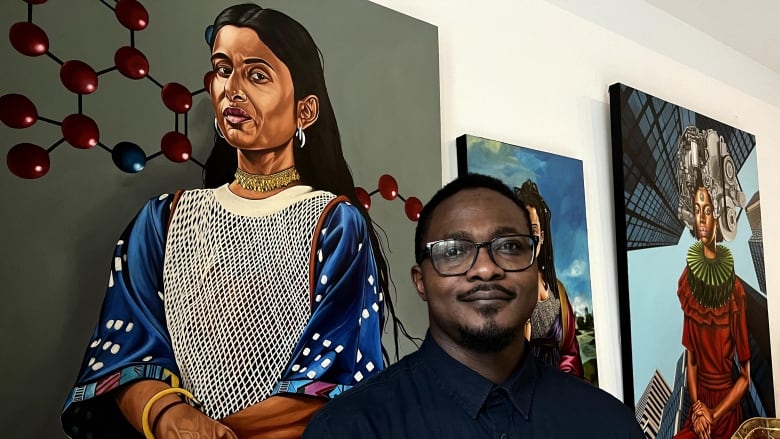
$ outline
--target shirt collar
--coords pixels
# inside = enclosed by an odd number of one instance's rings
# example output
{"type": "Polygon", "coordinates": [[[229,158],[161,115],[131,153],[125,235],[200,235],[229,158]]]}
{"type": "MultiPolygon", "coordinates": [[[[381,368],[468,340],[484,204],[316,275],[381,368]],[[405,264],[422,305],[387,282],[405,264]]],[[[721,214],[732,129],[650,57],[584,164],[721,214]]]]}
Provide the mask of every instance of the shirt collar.
{"type": "Polygon", "coordinates": [[[419,351],[420,357],[426,366],[430,368],[432,376],[448,394],[462,406],[469,416],[476,419],[493,388],[504,388],[514,406],[527,420],[529,417],[534,387],[537,375],[537,368],[529,344],[526,342],[523,358],[518,366],[504,383],[496,385],[453,358],[442,349],[428,333],[419,351]]]}

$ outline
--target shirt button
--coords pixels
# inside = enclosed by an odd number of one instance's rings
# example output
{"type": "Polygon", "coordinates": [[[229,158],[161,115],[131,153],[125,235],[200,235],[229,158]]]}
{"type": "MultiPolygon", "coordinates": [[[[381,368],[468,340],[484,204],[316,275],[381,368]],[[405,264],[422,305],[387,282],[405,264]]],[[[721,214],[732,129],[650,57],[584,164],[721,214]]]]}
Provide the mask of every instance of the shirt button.
{"type": "Polygon", "coordinates": [[[505,433],[501,433],[500,435],[500,439],[508,439],[508,435],[505,433]]]}

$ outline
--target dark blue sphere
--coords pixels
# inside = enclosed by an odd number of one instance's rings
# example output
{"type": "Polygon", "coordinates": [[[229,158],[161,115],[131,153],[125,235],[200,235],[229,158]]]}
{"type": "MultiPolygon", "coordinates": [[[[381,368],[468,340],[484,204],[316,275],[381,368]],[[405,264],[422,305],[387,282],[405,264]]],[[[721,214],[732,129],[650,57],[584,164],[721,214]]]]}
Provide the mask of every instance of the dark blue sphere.
{"type": "Polygon", "coordinates": [[[113,148],[112,155],[112,160],[119,169],[127,173],[136,173],[142,171],[146,164],[147,160],[145,152],[136,144],[129,142],[120,142],[113,148]]]}
{"type": "Polygon", "coordinates": [[[205,30],[204,35],[207,44],[210,48],[213,44],[214,32],[214,26],[212,25],[208,25],[205,30]]]}

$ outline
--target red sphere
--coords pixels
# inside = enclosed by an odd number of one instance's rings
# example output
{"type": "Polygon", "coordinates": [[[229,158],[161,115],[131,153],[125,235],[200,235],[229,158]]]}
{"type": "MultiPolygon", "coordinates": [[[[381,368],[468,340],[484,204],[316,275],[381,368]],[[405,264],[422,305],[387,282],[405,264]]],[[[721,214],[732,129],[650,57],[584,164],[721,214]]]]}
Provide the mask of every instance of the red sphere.
{"type": "Polygon", "coordinates": [[[361,187],[355,187],[355,192],[358,199],[365,209],[369,211],[371,204],[371,200],[370,196],[366,190],[361,187]]]}
{"type": "Polygon", "coordinates": [[[0,119],[3,123],[12,128],[26,128],[32,125],[37,121],[38,115],[35,105],[25,96],[17,94],[7,94],[0,97],[0,119]]]}
{"type": "Polygon", "coordinates": [[[164,155],[170,160],[178,163],[188,161],[192,153],[192,148],[190,140],[183,134],[172,130],[164,135],[161,140],[161,148],[164,155]]]}
{"type": "Polygon", "coordinates": [[[186,113],[192,107],[192,96],[188,89],[182,85],[177,83],[168,83],[163,87],[161,92],[163,101],[166,107],[177,113],[186,113]]]}
{"type": "Polygon", "coordinates": [[[98,82],[98,77],[95,71],[87,64],[81,61],[75,60],[66,61],[61,67],[60,72],[60,77],[63,84],[68,90],[78,94],[90,94],[97,90],[98,82]]]}
{"type": "Polygon", "coordinates": [[[203,84],[206,92],[210,94],[210,91],[211,83],[215,75],[216,74],[212,71],[207,71],[209,72],[206,72],[203,78],[203,84]]]}
{"type": "Polygon", "coordinates": [[[95,121],[87,116],[80,114],[72,114],[63,119],[61,128],[63,136],[69,144],[77,148],[84,149],[88,149],[97,145],[99,140],[99,130],[95,121]]]}
{"type": "Polygon", "coordinates": [[[30,179],[35,179],[43,176],[50,170],[50,159],[47,151],[40,146],[28,143],[22,143],[16,145],[10,149],[7,155],[7,166],[12,173],[21,178],[30,179]]]}
{"type": "Polygon", "coordinates": [[[38,4],[42,4],[46,2],[46,0],[23,0],[29,4],[34,4],[32,5],[38,4]]]}
{"type": "Polygon", "coordinates": [[[385,174],[380,176],[378,184],[379,186],[379,191],[382,197],[388,200],[392,200],[396,198],[398,194],[398,185],[396,181],[390,174],[385,174]]]}
{"type": "Polygon", "coordinates": [[[407,216],[410,220],[415,221],[419,220],[420,214],[423,208],[421,200],[416,197],[407,198],[404,206],[405,212],[407,216]]]}
{"type": "Polygon", "coordinates": [[[13,47],[22,54],[29,56],[39,56],[45,54],[49,48],[49,41],[45,31],[33,23],[27,22],[17,22],[11,26],[9,34],[10,41],[13,47]]]}
{"type": "Polygon", "coordinates": [[[149,15],[143,5],[136,0],[119,0],[115,8],[115,13],[119,22],[125,27],[134,31],[139,31],[144,29],[147,27],[149,19],[149,15]]]}
{"type": "Polygon", "coordinates": [[[134,47],[124,46],[119,49],[115,52],[114,61],[117,68],[123,75],[131,79],[137,80],[146,77],[149,71],[149,62],[143,53],[134,47]]]}

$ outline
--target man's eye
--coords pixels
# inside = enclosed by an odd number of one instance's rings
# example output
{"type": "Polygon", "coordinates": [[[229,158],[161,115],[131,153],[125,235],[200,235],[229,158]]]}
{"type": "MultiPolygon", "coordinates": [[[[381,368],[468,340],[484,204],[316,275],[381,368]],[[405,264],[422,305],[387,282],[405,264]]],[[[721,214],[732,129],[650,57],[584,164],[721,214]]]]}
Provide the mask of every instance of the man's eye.
{"type": "Polygon", "coordinates": [[[445,256],[452,257],[465,253],[464,249],[458,246],[448,246],[445,251],[445,256]]]}
{"type": "Polygon", "coordinates": [[[512,254],[516,254],[522,252],[527,245],[525,245],[519,240],[505,240],[498,243],[499,244],[496,249],[497,250],[503,253],[512,254]]]}

